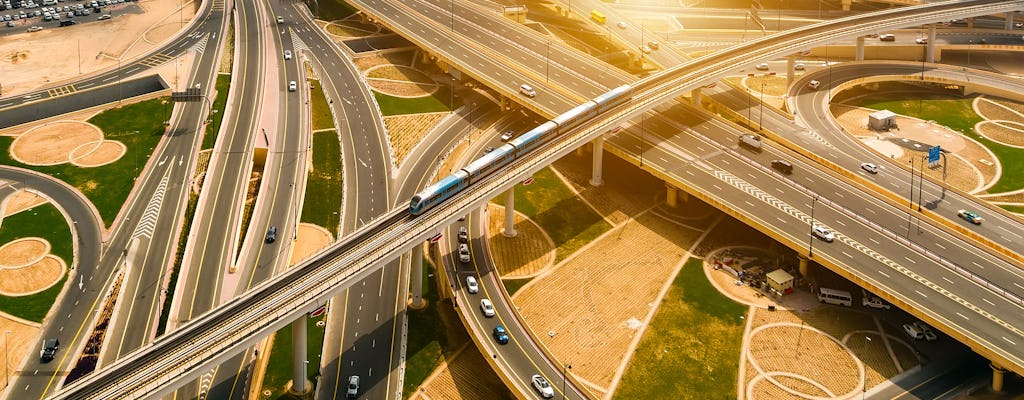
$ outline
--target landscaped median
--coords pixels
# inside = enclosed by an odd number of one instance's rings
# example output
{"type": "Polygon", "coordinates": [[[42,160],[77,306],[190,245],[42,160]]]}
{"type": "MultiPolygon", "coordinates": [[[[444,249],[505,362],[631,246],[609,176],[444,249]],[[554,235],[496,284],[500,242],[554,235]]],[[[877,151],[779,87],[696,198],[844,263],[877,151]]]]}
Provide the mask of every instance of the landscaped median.
{"type": "MultiPolygon", "coordinates": [[[[63,263],[63,267],[70,268],[73,261],[73,240],[70,229],[62,213],[53,204],[45,203],[3,218],[0,224],[0,246],[4,246],[22,238],[37,238],[47,241],[50,247],[48,253],[58,257],[63,263]]],[[[63,270],[56,283],[41,291],[22,296],[0,296],[0,311],[32,322],[42,322],[62,288],[67,278],[67,270],[63,270]]],[[[29,267],[4,272],[14,273],[33,267],[29,267]]],[[[8,254],[8,261],[13,261],[8,254]]],[[[15,276],[7,275],[10,279],[15,276]]]]}

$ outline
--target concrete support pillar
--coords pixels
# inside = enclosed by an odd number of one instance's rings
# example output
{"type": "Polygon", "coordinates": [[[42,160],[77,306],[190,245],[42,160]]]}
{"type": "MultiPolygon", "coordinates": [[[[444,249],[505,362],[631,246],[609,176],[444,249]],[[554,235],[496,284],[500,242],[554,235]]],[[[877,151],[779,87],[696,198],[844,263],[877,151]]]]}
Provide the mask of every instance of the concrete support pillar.
{"type": "Polygon", "coordinates": [[[678,204],[678,189],[671,185],[666,182],[666,204],[670,207],[675,208],[678,204]]]}
{"type": "Polygon", "coordinates": [[[787,58],[786,81],[787,87],[790,86],[795,79],[795,73],[796,55],[788,55],[787,58]]]}
{"type": "Polygon", "coordinates": [[[989,365],[993,371],[992,382],[992,390],[996,392],[1002,392],[1004,383],[1004,375],[1007,370],[993,363],[989,365]]]}
{"type": "Polygon", "coordinates": [[[856,38],[856,48],[855,61],[864,61],[865,41],[865,37],[861,36],[856,38]]]}
{"type": "Polygon", "coordinates": [[[852,2],[852,0],[842,0],[842,10],[847,12],[850,11],[852,2]]]}
{"type": "Polygon", "coordinates": [[[808,258],[801,255],[797,257],[799,261],[798,268],[798,269],[800,273],[803,277],[807,277],[808,275],[808,268],[809,262],[808,258]]]}
{"type": "Polygon", "coordinates": [[[505,210],[505,226],[502,234],[507,237],[513,237],[517,235],[517,233],[514,228],[514,217],[515,213],[514,206],[514,186],[506,191],[505,210]]]}
{"type": "Polygon", "coordinates": [[[592,177],[589,183],[593,186],[601,186],[603,183],[603,150],[604,136],[598,136],[593,141],[592,170],[592,177]]]}
{"type": "Polygon", "coordinates": [[[967,28],[974,28],[975,17],[970,17],[968,18],[967,19],[967,28]]]}
{"type": "Polygon", "coordinates": [[[926,62],[933,63],[935,60],[935,49],[936,27],[929,27],[928,32],[925,58],[926,62]]]}
{"type": "Polygon", "coordinates": [[[423,287],[423,261],[422,246],[418,246],[411,249],[409,256],[411,264],[411,280],[410,284],[411,300],[409,306],[414,309],[421,309],[425,307],[427,303],[422,299],[423,287]]]}
{"type": "Polygon", "coordinates": [[[702,87],[697,87],[691,91],[691,102],[695,107],[702,108],[702,87]]]}
{"type": "Polygon", "coordinates": [[[1014,13],[1012,12],[1008,12],[1005,19],[1004,30],[1011,30],[1013,29],[1014,17],[1014,13]]]}
{"type": "Polygon", "coordinates": [[[292,348],[293,376],[291,392],[299,394],[304,394],[308,393],[310,389],[307,383],[306,374],[306,369],[308,365],[307,354],[307,316],[304,314],[291,324],[292,330],[292,348]]]}

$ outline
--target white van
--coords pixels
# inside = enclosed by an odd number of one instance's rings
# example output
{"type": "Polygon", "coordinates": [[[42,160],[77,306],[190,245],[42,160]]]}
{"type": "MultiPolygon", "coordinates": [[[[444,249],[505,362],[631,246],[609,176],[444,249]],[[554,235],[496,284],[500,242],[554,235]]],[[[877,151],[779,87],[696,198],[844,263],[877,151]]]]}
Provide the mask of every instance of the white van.
{"type": "Polygon", "coordinates": [[[845,291],[821,287],[817,296],[817,297],[820,302],[850,307],[852,304],[852,298],[850,293],[845,291]]]}
{"type": "Polygon", "coordinates": [[[526,84],[522,84],[519,89],[519,92],[526,96],[531,98],[535,97],[537,93],[536,92],[532,87],[526,84]]]}

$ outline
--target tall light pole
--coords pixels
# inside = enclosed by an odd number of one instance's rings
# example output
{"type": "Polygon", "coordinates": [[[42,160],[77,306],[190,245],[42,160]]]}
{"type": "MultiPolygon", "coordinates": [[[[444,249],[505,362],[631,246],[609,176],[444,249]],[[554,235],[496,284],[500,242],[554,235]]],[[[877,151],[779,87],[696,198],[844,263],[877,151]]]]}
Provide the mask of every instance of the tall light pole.
{"type": "Polygon", "coordinates": [[[11,333],[11,330],[5,330],[5,351],[4,368],[5,372],[4,373],[5,383],[4,387],[6,388],[9,384],[8,369],[8,362],[9,358],[8,353],[9,334],[11,333]]]}
{"type": "Polygon", "coordinates": [[[546,42],[546,48],[545,69],[545,82],[549,82],[550,57],[550,41],[546,42]]]}

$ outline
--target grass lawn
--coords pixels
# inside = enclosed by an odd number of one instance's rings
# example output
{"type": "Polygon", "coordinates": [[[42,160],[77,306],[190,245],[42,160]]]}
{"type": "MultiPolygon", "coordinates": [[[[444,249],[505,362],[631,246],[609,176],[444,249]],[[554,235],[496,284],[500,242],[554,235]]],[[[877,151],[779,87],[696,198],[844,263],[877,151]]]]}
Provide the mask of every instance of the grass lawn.
{"type": "Polygon", "coordinates": [[[504,285],[507,292],[509,296],[513,295],[524,286],[534,278],[524,278],[522,279],[502,279],[501,281],[504,285]]]}
{"type": "Polygon", "coordinates": [[[1024,206],[1023,206],[1002,205],[998,206],[1008,211],[1016,213],[1024,213],[1024,206]]]}
{"type": "Polygon", "coordinates": [[[908,93],[883,93],[861,97],[848,103],[874,109],[887,109],[895,113],[932,121],[960,132],[982,144],[994,153],[1004,167],[998,182],[987,192],[996,193],[1024,188],[1024,170],[1017,168],[1009,168],[1005,166],[1024,164],[1024,150],[1002,145],[981,136],[974,131],[973,126],[983,120],[972,108],[973,96],[965,98],[943,94],[923,94],[919,91],[908,93]]]}
{"type": "Polygon", "coordinates": [[[314,79],[307,79],[307,82],[312,85],[311,95],[312,105],[312,130],[331,129],[335,128],[333,117],[326,98],[318,80],[314,79]]]}
{"type": "Polygon", "coordinates": [[[345,18],[357,12],[355,8],[343,1],[339,0],[333,0],[323,1],[313,0],[311,1],[307,1],[308,8],[313,11],[314,15],[319,19],[327,21],[333,21],[345,18]]]}
{"type": "Polygon", "coordinates": [[[81,168],[67,163],[51,166],[32,166],[21,163],[11,159],[9,149],[14,138],[7,136],[0,137],[0,164],[25,168],[49,175],[62,180],[81,191],[98,210],[106,227],[110,225],[124,203],[135,182],[137,177],[162,137],[165,129],[163,124],[171,108],[168,97],[164,97],[133,104],[105,111],[88,120],[102,129],[106,139],[119,141],[126,146],[127,152],[119,159],[109,164],[91,168],[81,168]]]}
{"type": "Polygon", "coordinates": [[[318,132],[313,134],[313,166],[309,174],[306,186],[303,207],[301,215],[301,222],[311,223],[325,228],[333,234],[337,236],[340,219],[339,214],[343,199],[343,181],[339,140],[335,130],[318,132]]]}
{"type": "Polygon", "coordinates": [[[215,86],[217,91],[217,95],[214,101],[208,118],[212,120],[206,127],[201,150],[211,149],[214,147],[222,122],[224,115],[223,116],[230,85],[231,75],[227,74],[218,74],[215,86]]]}
{"type": "Polygon", "coordinates": [[[617,399],[646,399],[661,398],[684,399],[736,399],[739,358],[744,322],[740,317],[746,315],[747,307],[737,303],[720,294],[708,281],[703,272],[700,259],[691,258],[679,273],[641,340],[614,396],[617,399]]]}
{"type": "Polygon", "coordinates": [[[446,112],[451,110],[451,88],[447,86],[441,86],[437,91],[430,96],[415,98],[403,98],[390,96],[373,91],[375,97],[383,116],[411,114],[434,112],[446,112]]]}
{"type": "MultiPolygon", "coordinates": [[[[549,168],[544,168],[534,175],[534,182],[528,186],[517,186],[515,192],[515,209],[534,220],[552,239],[556,247],[556,264],[564,259],[611,228],[609,224],[571,191],[549,168]]],[[[492,201],[502,206],[506,196],[502,195],[492,201]]]]}
{"type": "MultiPolygon", "coordinates": [[[[273,345],[264,378],[261,392],[268,389],[272,394],[268,397],[259,397],[263,399],[294,399],[285,392],[292,377],[292,354],[291,350],[292,344],[291,335],[292,329],[290,325],[281,329],[275,334],[273,345]]],[[[316,379],[319,373],[320,357],[323,345],[325,328],[316,326],[316,322],[326,318],[326,314],[318,318],[307,318],[307,358],[309,362],[307,370],[307,377],[312,384],[312,389],[315,394],[316,379]]]]}
{"type": "MultiPolygon", "coordinates": [[[[5,244],[17,239],[27,237],[39,237],[49,241],[51,248],[51,253],[62,259],[67,267],[71,268],[73,257],[73,240],[70,228],[60,211],[53,204],[47,203],[4,218],[0,227],[0,245],[5,244]]],[[[58,283],[43,291],[32,295],[11,297],[5,296],[0,296],[0,310],[15,316],[31,321],[42,322],[61,290],[67,278],[66,273],[58,283]]]]}

